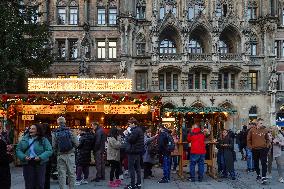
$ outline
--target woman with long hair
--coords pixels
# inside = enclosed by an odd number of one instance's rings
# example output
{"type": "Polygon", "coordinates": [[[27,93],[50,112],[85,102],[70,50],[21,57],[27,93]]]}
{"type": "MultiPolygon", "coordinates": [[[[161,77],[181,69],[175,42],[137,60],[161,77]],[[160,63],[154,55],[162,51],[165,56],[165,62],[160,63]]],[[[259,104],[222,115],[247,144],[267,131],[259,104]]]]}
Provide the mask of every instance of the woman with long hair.
{"type": "Polygon", "coordinates": [[[18,144],[16,150],[16,155],[20,160],[23,166],[23,172],[25,183],[25,189],[32,189],[36,188],[40,189],[44,189],[45,181],[46,163],[48,162],[49,158],[52,154],[52,148],[50,143],[47,138],[42,135],[44,135],[43,130],[41,125],[38,124],[30,126],[29,131],[21,140],[18,144]]]}
{"type": "Polygon", "coordinates": [[[231,178],[233,180],[237,179],[235,178],[234,159],[234,143],[232,138],[229,134],[227,130],[223,130],[221,136],[221,137],[218,142],[217,147],[220,155],[220,159],[222,174],[223,178],[227,178],[229,172],[231,178]]]}
{"type": "Polygon", "coordinates": [[[120,152],[121,142],[121,138],[119,135],[119,131],[117,128],[113,127],[110,131],[109,136],[107,139],[107,159],[109,162],[111,167],[110,176],[109,186],[112,187],[117,187],[121,184],[121,180],[119,179],[120,163],[120,152]],[[114,177],[114,175],[116,179],[114,182],[114,177]]]}

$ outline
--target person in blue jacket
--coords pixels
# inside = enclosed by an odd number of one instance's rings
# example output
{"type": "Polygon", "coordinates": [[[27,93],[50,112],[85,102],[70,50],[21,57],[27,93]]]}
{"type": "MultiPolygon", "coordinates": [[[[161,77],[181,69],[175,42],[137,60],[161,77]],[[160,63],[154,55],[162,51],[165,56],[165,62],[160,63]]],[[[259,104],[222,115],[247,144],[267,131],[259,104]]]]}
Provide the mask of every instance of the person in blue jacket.
{"type": "Polygon", "coordinates": [[[47,138],[43,137],[43,130],[41,125],[32,125],[29,129],[29,133],[23,136],[22,140],[18,144],[16,150],[16,154],[23,166],[23,174],[25,182],[25,189],[32,189],[36,188],[40,189],[44,189],[45,180],[46,164],[48,162],[49,158],[52,154],[52,148],[50,143],[47,138]]]}

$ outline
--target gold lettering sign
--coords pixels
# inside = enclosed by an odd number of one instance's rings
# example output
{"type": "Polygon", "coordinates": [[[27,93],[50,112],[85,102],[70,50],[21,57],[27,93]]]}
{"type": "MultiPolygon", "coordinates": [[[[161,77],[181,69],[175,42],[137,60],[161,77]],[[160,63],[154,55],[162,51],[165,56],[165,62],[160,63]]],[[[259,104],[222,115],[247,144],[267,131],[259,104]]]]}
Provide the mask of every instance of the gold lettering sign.
{"type": "Polygon", "coordinates": [[[34,115],[22,115],[22,120],[34,120],[34,115]]]}
{"type": "Polygon", "coordinates": [[[77,112],[98,112],[98,106],[96,105],[74,105],[74,111],[77,112]]]}
{"type": "Polygon", "coordinates": [[[48,105],[23,105],[22,108],[23,108],[22,110],[23,114],[60,114],[65,113],[66,109],[66,105],[56,105],[52,106],[48,105]]]}
{"type": "Polygon", "coordinates": [[[55,91],[70,92],[128,92],[132,91],[132,80],[130,79],[104,79],[84,78],[29,78],[28,81],[28,91],[39,92],[51,92],[55,91]]]}
{"type": "Polygon", "coordinates": [[[131,105],[104,105],[104,113],[107,114],[147,114],[149,111],[149,106],[145,106],[131,105]]]}

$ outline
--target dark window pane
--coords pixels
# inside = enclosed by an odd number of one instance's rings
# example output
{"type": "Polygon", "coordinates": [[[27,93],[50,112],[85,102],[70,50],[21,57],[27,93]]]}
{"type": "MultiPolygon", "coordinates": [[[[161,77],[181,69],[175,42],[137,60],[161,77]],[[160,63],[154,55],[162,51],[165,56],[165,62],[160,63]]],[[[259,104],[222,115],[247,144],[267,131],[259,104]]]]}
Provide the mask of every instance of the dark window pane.
{"type": "Polygon", "coordinates": [[[159,90],[163,91],[164,89],[164,74],[159,74],[159,90]]]}
{"type": "Polygon", "coordinates": [[[188,87],[189,89],[193,89],[193,74],[189,74],[188,77],[188,87]]]}
{"type": "Polygon", "coordinates": [[[228,89],[229,79],[229,74],[228,73],[224,73],[224,78],[223,79],[224,85],[224,89],[228,89]]]}
{"type": "Polygon", "coordinates": [[[195,89],[200,89],[200,73],[196,73],[195,76],[195,89]]]}
{"type": "Polygon", "coordinates": [[[202,89],[207,89],[207,74],[202,74],[202,89]]]}
{"type": "Polygon", "coordinates": [[[167,72],[166,75],[166,90],[169,91],[171,90],[172,83],[170,82],[172,82],[171,77],[171,72],[167,72]]]}
{"type": "Polygon", "coordinates": [[[176,91],[178,90],[178,74],[173,74],[173,90],[176,91]]]}
{"type": "Polygon", "coordinates": [[[218,74],[218,89],[222,89],[222,74],[218,74]]]}

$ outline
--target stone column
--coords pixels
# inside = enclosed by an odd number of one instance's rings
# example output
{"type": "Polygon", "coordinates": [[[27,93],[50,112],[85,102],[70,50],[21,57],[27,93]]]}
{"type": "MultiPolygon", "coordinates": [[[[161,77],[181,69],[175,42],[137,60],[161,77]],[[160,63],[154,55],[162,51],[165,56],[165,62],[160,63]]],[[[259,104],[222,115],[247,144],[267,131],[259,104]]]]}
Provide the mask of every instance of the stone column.
{"type": "Polygon", "coordinates": [[[271,103],[270,108],[271,106],[270,115],[270,124],[271,126],[276,125],[276,105],[275,107],[276,99],[276,91],[272,91],[271,94],[271,103]]]}

